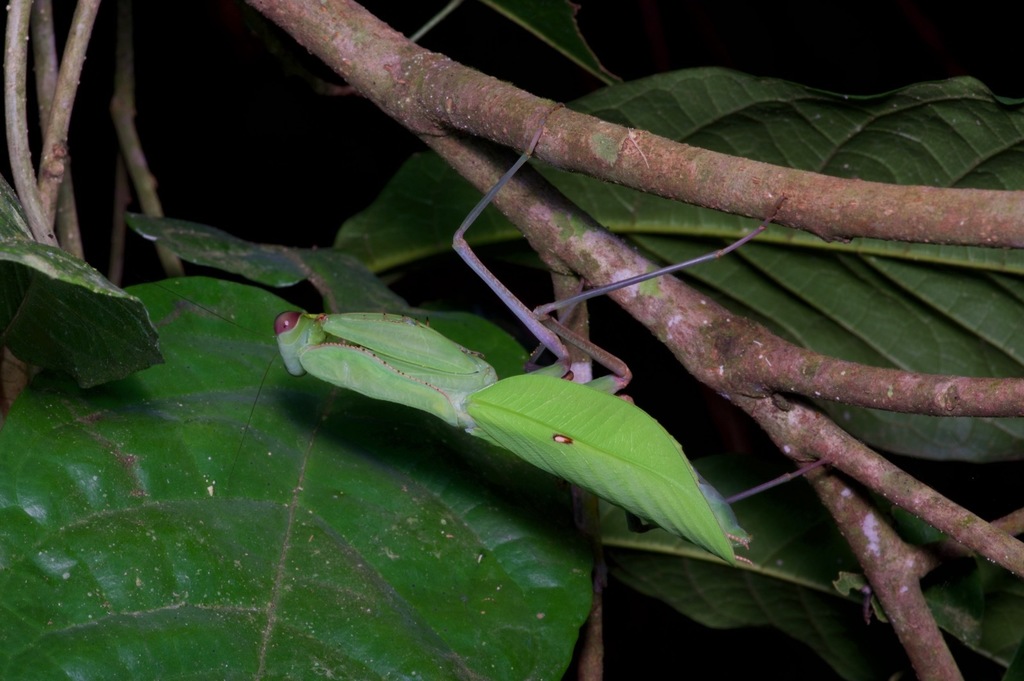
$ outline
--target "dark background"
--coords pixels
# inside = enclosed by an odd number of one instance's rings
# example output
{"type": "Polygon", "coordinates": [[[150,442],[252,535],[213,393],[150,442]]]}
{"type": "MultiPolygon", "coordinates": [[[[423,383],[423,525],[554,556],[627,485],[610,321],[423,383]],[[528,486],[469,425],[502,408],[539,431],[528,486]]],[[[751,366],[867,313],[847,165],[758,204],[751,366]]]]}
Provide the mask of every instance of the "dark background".
{"type": "MultiPolygon", "coordinates": [[[[424,145],[361,98],[315,95],[301,79],[291,76],[246,26],[240,6],[230,0],[182,2],[136,1],[135,33],[138,128],[167,216],[214,225],[247,239],[299,246],[329,246],[343,221],[367,206],[402,162],[424,145]]],[[[583,1],[578,16],[581,32],[608,70],[627,80],[663,71],[700,66],[722,66],[847,94],[875,94],[916,82],[965,75],[975,76],[1001,97],[1024,97],[1024,80],[1019,77],[1020,24],[1009,14],[1012,3],[940,3],[887,0],[840,3],[644,0],[612,2],[583,1]]],[[[646,669],[673,673],[703,667],[719,678],[743,678],[768,669],[785,678],[832,678],[832,671],[770,629],[709,636],[658,602],[639,597],[613,583],[608,595],[609,679],[646,669]]],[[[421,44],[541,96],[568,102],[601,84],[518,27],[482,5],[469,0],[423,40],[421,44]]],[[[112,86],[115,1],[102,6],[76,106],[70,145],[88,260],[106,270],[116,146],[108,112],[112,86]]],[[[594,315],[598,338],[629,359],[638,378],[633,391],[644,395],[645,381],[664,384],[672,359],[656,345],[637,353],[632,345],[644,341],[606,331],[629,327],[609,306],[599,306],[594,315]]],[[[407,278],[399,288],[405,295],[446,296],[457,290],[468,305],[488,304],[489,295],[453,261],[448,281],[407,278]]],[[[668,376],[677,396],[640,402],[658,418],[658,408],[692,413],[701,424],[723,409],[682,375],[668,376]]],[[[733,448],[758,450],[768,446],[743,419],[734,419],[734,433],[675,433],[688,452],[708,453],[733,448]]],[[[411,34],[446,2],[399,3],[380,0],[365,5],[397,29],[411,34]]],[[[161,278],[150,244],[130,235],[126,284],[161,278]]],[[[325,78],[333,78],[296,48],[292,53],[325,78]]],[[[998,678],[994,670],[983,665],[967,677],[998,678]]],[[[56,2],[59,20],[70,21],[70,3],[56,2]]]]}

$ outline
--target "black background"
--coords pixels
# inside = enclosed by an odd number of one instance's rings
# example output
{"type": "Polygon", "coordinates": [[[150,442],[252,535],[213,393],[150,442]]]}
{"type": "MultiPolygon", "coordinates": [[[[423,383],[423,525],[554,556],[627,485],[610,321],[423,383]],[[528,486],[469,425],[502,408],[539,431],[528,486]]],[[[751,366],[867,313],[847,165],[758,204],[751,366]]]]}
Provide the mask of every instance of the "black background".
{"type": "MultiPolygon", "coordinates": [[[[329,246],[343,220],[366,207],[402,162],[423,144],[360,98],[315,95],[300,79],[286,75],[281,65],[247,29],[238,5],[230,0],[178,2],[136,1],[137,123],[166,215],[216,226],[248,239],[300,246],[329,246]]],[[[936,3],[907,0],[879,0],[854,3],[643,1],[600,2],[584,0],[578,14],[581,32],[608,70],[627,80],[674,69],[715,65],[848,94],[875,94],[921,81],[971,74],[1003,97],[1024,97],[1024,79],[1020,78],[1020,25],[1006,3],[936,3]]],[[[783,678],[832,678],[832,671],[772,630],[710,633],[692,625],[659,602],[642,598],[614,583],[608,594],[608,678],[645,678],[639,669],[692,677],[746,678],[769,670],[783,678]]],[[[485,7],[470,0],[424,39],[421,44],[541,96],[568,102],[601,84],[533,37],[485,7]]],[[[69,141],[88,260],[106,270],[116,146],[108,112],[112,86],[115,1],[103,4],[83,75],[69,141]]],[[[643,396],[646,382],[672,383],[675,397],[650,399],[642,405],[665,423],[682,411],[702,423],[723,409],[683,376],[665,373],[673,360],[655,345],[639,353],[630,349],[642,339],[608,332],[630,326],[606,305],[594,312],[599,340],[629,359],[638,378],[633,392],[643,396]]],[[[490,299],[454,261],[445,281],[410,278],[399,289],[409,297],[449,296],[454,290],[471,306],[490,299]]],[[[769,446],[742,419],[734,419],[736,433],[675,432],[688,452],[709,453],[733,447],[757,451],[769,446]]],[[[411,34],[445,2],[400,3],[380,1],[365,6],[400,31],[411,34]]],[[[148,243],[130,235],[126,284],[161,278],[148,243]]],[[[981,664],[968,678],[999,678],[994,668],[981,664]]],[[[70,21],[70,3],[57,1],[58,20],[70,21]]],[[[916,471],[927,478],[927,465],[916,471]]],[[[525,295],[544,296],[527,288],[525,295]]]]}

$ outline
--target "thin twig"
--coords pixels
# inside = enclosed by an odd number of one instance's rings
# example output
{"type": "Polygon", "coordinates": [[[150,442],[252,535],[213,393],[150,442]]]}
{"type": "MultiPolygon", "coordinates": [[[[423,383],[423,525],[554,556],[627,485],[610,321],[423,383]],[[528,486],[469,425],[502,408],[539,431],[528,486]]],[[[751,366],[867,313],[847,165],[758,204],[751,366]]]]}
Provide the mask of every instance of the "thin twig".
{"type": "Polygon", "coordinates": [[[68,37],[62,57],[55,90],[43,134],[43,148],[38,176],[41,209],[50,225],[56,212],[56,197],[65,172],[65,162],[68,156],[67,140],[72,110],[100,0],[79,0],[74,13],[68,37]]]}
{"type": "Polygon", "coordinates": [[[835,476],[821,470],[807,475],[823,503],[829,510],[864,570],[874,594],[882,605],[887,617],[920,679],[958,681],[962,676],[924,597],[920,583],[921,551],[904,543],[888,523],[862,495],[835,476]]]}
{"type": "MultiPolygon", "coordinates": [[[[59,64],[57,55],[52,4],[49,0],[34,0],[31,18],[31,32],[40,129],[44,129],[50,118],[54,95],[57,88],[59,64]]],[[[57,209],[54,218],[58,240],[62,249],[84,260],[84,252],[79,225],[69,158],[64,160],[64,174],[57,197],[57,209]]]]}
{"type": "Polygon", "coordinates": [[[832,466],[911,513],[975,552],[1019,576],[1024,578],[1024,544],[920,482],[841,429],[826,416],[808,406],[793,403],[781,409],[771,400],[734,396],[733,402],[746,411],[757,421],[784,453],[791,456],[796,452],[807,458],[824,459],[832,466]]]}
{"type": "Polygon", "coordinates": [[[598,498],[591,493],[573,485],[572,492],[573,507],[577,526],[585,536],[590,546],[593,559],[592,570],[592,598],[590,612],[581,633],[577,666],[577,680],[582,681],[601,681],[603,674],[604,647],[603,642],[603,597],[607,582],[608,570],[601,537],[601,525],[598,498]]]}
{"type": "MultiPolygon", "coordinates": [[[[943,559],[966,557],[973,553],[970,549],[953,539],[947,539],[932,547],[930,561],[927,567],[929,571],[939,566],[943,559]]],[[[1005,516],[991,521],[990,525],[994,528],[1011,536],[1017,536],[1024,533],[1024,509],[1018,509],[1005,516]]]]}
{"type": "MultiPolygon", "coordinates": [[[[132,0],[118,0],[117,37],[114,82],[114,94],[111,101],[111,114],[123,159],[144,214],[154,217],[162,217],[164,213],[156,190],[157,182],[150,170],[135,126],[134,67],[132,16],[132,0]]],[[[184,272],[182,261],[174,254],[157,243],[156,250],[167,277],[181,276],[184,272]]]]}
{"type": "MultiPolygon", "coordinates": [[[[787,199],[773,222],[816,235],[826,241],[846,241],[858,237],[922,243],[972,245],[991,247],[1024,247],[1024,192],[899,185],[835,177],[746,159],[683,144],[648,132],[643,133],[565,108],[551,116],[548,123],[549,133],[538,146],[535,157],[553,166],[681,202],[760,219],[767,216],[779,195],[787,199]],[[643,155],[635,153],[638,139],[642,141],[643,155]]],[[[508,113],[541,105],[544,101],[511,85],[485,76],[467,77],[468,68],[450,65],[435,57],[418,56],[425,68],[410,95],[418,100],[422,114],[438,126],[476,136],[520,150],[525,130],[508,113]],[[488,122],[497,120],[507,123],[498,127],[488,122]]],[[[355,74],[345,78],[360,88],[355,74]]]]}
{"type": "Polygon", "coordinates": [[[118,156],[115,165],[112,223],[108,271],[107,278],[117,286],[121,286],[124,272],[124,257],[127,229],[125,214],[131,201],[131,195],[127,173],[123,157],[118,156]]]}
{"type": "Polygon", "coordinates": [[[731,384],[743,393],[764,395],[776,392],[802,395],[807,397],[880,410],[938,416],[981,417],[1001,417],[1024,416],[1024,379],[1015,377],[983,378],[919,373],[889,368],[874,367],[830,357],[793,345],[753,322],[737,321],[731,328],[737,342],[755,350],[735,356],[729,366],[731,384]]]}
{"type": "Polygon", "coordinates": [[[59,188],[57,199],[57,208],[54,221],[57,235],[61,248],[79,258],[84,260],[84,247],[82,241],[74,190],[73,176],[69,159],[65,164],[64,176],[59,188]]]}
{"type": "Polygon", "coordinates": [[[1002,517],[992,521],[992,526],[1010,535],[1015,536],[1024,534],[1024,508],[1020,508],[1002,517]]]}
{"type": "MultiPolygon", "coordinates": [[[[603,623],[603,596],[607,582],[608,570],[601,536],[601,517],[598,497],[586,490],[573,485],[572,496],[577,527],[582,531],[590,545],[593,558],[592,575],[592,596],[591,609],[582,633],[578,659],[577,680],[582,681],[602,681],[604,668],[603,623]]],[[[591,357],[574,346],[568,346],[570,366],[574,382],[587,383],[593,375],[591,357]]],[[[586,304],[574,309],[568,317],[563,317],[559,321],[579,338],[585,340],[589,339],[589,320],[586,304]]],[[[579,281],[575,276],[552,273],[553,289],[559,294],[567,295],[578,290],[579,281]]]]}
{"type": "Polygon", "coordinates": [[[51,0],[33,0],[30,23],[32,53],[40,126],[44,126],[49,117],[56,86],[59,66],[56,48],[56,41],[51,0]]]}
{"type": "Polygon", "coordinates": [[[28,30],[32,0],[9,0],[5,41],[4,76],[4,106],[8,152],[15,186],[27,219],[32,236],[37,242],[57,246],[50,222],[45,217],[36,181],[28,135],[29,129],[27,110],[27,82],[28,30]]]}

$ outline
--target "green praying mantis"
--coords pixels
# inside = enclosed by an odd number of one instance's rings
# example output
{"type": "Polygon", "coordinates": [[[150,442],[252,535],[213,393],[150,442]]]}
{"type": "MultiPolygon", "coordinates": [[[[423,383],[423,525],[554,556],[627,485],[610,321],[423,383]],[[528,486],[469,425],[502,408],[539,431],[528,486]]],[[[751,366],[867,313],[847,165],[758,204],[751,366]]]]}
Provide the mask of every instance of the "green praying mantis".
{"type": "MultiPolygon", "coordinates": [[[[306,374],[364,395],[420,409],[507,450],[538,467],[583,488],[695,544],[733,565],[737,564],[736,546],[746,546],[749,538],[723,497],[696,472],[677,441],[646,412],[616,395],[629,381],[628,368],[618,359],[580,339],[553,320],[529,310],[481,263],[464,240],[465,232],[498,191],[528,159],[540,132],[528,149],[467,216],[454,237],[453,247],[556,357],[556,364],[529,373],[500,380],[486,360],[416,320],[398,315],[379,313],[311,314],[285,311],[275,319],[275,332],[286,369],[295,376],[306,374]],[[562,338],[583,349],[614,373],[583,384],[566,380],[569,353],[562,338]]],[[[763,231],[770,219],[742,239],[720,251],[546,306],[546,311],[571,306],[576,302],[723,255],[763,231]]]]}

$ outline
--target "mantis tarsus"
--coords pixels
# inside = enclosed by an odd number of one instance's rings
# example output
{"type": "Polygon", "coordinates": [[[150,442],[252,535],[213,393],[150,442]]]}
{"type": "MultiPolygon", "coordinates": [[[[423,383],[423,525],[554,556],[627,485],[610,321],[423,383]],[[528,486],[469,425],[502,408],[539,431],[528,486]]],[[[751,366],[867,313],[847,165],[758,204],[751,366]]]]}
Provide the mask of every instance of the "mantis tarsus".
{"type": "MultiPolygon", "coordinates": [[[[698,475],[670,434],[647,413],[614,395],[628,383],[630,373],[623,363],[572,334],[552,320],[535,316],[485,268],[462,238],[478,214],[530,155],[527,151],[466,218],[455,237],[455,250],[559,359],[552,367],[498,381],[495,372],[482,358],[411,318],[386,314],[302,314],[292,311],[279,314],[274,327],[287,370],[294,375],[310,374],[325,381],[373,397],[418,408],[508,450],[536,466],[591,491],[634,514],[691,541],[733,565],[738,561],[733,545],[746,545],[748,538],[722,496],[698,475]],[[561,337],[584,349],[614,373],[583,385],[563,380],[569,356],[561,337]]],[[[579,298],[592,297],[611,289],[588,290],[579,298]]],[[[764,228],[760,228],[728,249],[732,250],[764,228]]],[[[546,307],[550,310],[574,303],[576,299],[546,307]]],[[[700,258],[698,262],[722,255],[722,251],[700,258]]],[[[658,270],[645,279],[666,273],[658,270]]]]}

